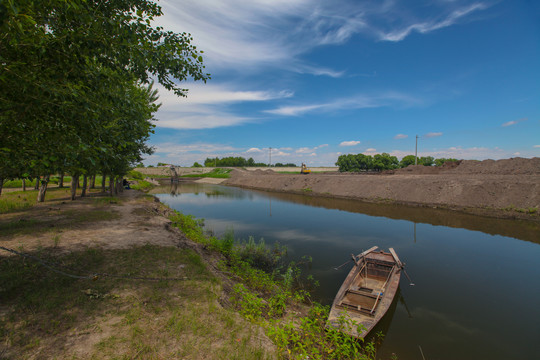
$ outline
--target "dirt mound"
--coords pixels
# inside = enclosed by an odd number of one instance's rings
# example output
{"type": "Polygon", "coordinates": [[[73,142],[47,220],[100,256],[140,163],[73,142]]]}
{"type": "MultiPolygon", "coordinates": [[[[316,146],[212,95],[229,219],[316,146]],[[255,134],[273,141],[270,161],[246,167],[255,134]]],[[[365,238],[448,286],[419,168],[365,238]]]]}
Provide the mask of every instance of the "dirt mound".
{"type": "Polygon", "coordinates": [[[540,174],[540,158],[537,157],[529,159],[517,157],[519,158],[514,158],[498,160],[485,160],[483,161],[467,160],[462,161],[452,172],[463,174],[486,174],[509,175],[531,175],[540,174]]]}
{"type": "Polygon", "coordinates": [[[266,190],[357,199],[365,201],[391,201],[405,204],[453,208],[460,210],[475,209],[517,209],[537,217],[540,201],[540,158],[527,159],[515,158],[506,160],[465,161],[450,163],[440,167],[431,167],[419,165],[384,173],[371,174],[365,173],[354,174],[346,173],[298,175],[273,173],[264,171],[242,172],[233,172],[233,176],[224,183],[229,185],[266,190]]]}
{"type": "Polygon", "coordinates": [[[387,174],[400,174],[425,175],[446,173],[457,174],[482,174],[505,175],[531,175],[540,174],[540,158],[534,158],[530,159],[522,158],[511,158],[509,159],[476,161],[478,160],[463,160],[455,162],[447,162],[441,167],[417,165],[411,165],[405,168],[387,172],[387,174]]]}

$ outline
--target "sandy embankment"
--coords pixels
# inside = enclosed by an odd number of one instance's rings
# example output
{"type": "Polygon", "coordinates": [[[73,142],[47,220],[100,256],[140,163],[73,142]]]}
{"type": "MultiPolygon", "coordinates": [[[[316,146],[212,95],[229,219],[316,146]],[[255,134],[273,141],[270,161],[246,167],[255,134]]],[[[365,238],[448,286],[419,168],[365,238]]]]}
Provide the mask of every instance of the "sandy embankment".
{"type": "MultiPolygon", "coordinates": [[[[266,190],[355,199],[372,202],[393,202],[411,205],[440,207],[498,216],[504,216],[503,212],[496,209],[514,208],[519,210],[540,209],[540,158],[526,159],[514,158],[505,160],[463,161],[458,165],[444,168],[411,167],[384,174],[348,174],[330,173],[302,175],[278,174],[271,171],[257,171],[251,172],[239,170],[234,171],[231,178],[222,183],[226,185],[266,190]]],[[[540,218],[537,210],[533,218],[540,218]]]]}

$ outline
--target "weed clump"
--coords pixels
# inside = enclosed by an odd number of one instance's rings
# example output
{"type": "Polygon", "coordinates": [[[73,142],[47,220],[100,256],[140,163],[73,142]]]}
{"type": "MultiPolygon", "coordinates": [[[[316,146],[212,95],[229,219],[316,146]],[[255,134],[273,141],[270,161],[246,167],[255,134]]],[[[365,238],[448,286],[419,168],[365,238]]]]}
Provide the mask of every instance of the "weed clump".
{"type": "MultiPolygon", "coordinates": [[[[232,305],[247,319],[263,328],[285,358],[296,359],[359,359],[364,360],[375,359],[375,344],[352,337],[342,330],[361,325],[354,323],[344,316],[339,321],[339,328],[326,327],[326,322],[330,307],[311,302],[309,292],[305,287],[318,285],[311,276],[303,278],[300,266],[312,262],[308,256],[298,262],[285,263],[286,247],[276,244],[272,247],[267,246],[262,238],[258,244],[252,236],[246,241],[237,243],[234,238],[234,232],[228,231],[221,239],[211,236],[205,236],[203,229],[204,220],[196,219],[192,216],[175,212],[170,217],[174,226],[178,227],[192,240],[206,245],[224,255],[223,267],[243,280],[234,285],[231,300],[232,305]],[[302,303],[311,304],[308,316],[287,317],[287,308],[302,303]]],[[[382,334],[378,334],[378,338],[382,339],[382,334]]]]}

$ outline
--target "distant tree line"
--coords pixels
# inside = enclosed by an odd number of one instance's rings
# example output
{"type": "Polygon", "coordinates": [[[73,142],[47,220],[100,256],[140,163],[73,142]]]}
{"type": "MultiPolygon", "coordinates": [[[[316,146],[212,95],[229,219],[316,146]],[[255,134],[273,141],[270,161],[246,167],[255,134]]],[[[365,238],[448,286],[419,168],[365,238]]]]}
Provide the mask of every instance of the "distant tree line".
{"type": "MultiPolygon", "coordinates": [[[[221,158],[215,157],[217,158],[208,158],[204,161],[204,167],[268,167],[268,164],[264,163],[256,163],[253,158],[246,159],[242,157],[227,157],[221,158]]],[[[287,164],[280,163],[276,163],[270,166],[275,167],[296,167],[295,163],[285,163],[287,164]]],[[[193,167],[202,167],[202,165],[197,162],[193,163],[193,167]]]]}
{"type": "MultiPolygon", "coordinates": [[[[415,164],[415,155],[408,155],[404,157],[399,162],[398,158],[387,153],[375,154],[374,156],[361,154],[349,154],[339,156],[335,165],[339,167],[339,172],[381,171],[407,167],[407,166],[415,164]]],[[[446,162],[453,161],[457,161],[457,159],[449,158],[441,158],[435,159],[430,156],[425,157],[417,157],[417,165],[432,166],[441,166],[446,162]]]]}

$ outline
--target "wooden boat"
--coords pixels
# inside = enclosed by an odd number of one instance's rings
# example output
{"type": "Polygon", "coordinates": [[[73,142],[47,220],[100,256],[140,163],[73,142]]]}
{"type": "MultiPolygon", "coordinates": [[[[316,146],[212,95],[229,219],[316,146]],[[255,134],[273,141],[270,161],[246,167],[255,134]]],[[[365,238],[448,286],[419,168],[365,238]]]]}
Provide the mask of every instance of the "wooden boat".
{"type": "Polygon", "coordinates": [[[403,266],[393,248],[390,248],[388,253],[383,251],[376,252],[377,246],[375,246],[356,256],[352,255],[355,264],[344,281],[335,298],[328,318],[327,327],[331,326],[347,333],[352,336],[363,339],[383,317],[392,303],[398,288],[403,266]],[[347,323],[355,325],[352,326],[343,325],[347,323]]]}

